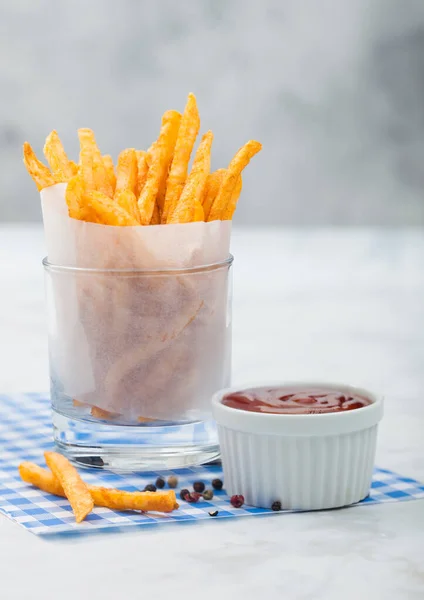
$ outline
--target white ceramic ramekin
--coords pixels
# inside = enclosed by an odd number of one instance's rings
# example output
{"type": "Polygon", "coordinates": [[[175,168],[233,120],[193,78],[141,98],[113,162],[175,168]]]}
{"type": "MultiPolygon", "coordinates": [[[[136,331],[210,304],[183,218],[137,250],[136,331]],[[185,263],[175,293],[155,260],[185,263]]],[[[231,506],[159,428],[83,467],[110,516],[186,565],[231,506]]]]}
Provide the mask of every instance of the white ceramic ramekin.
{"type": "Polygon", "coordinates": [[[371,482],[374,463],[378,424],[383,415],[383,400],[366,390],[352,386],[321,382],[288,382],[277,384],[239,387],[219,391],[212,399],[212,409],[218,428],[224,474],[224,486],[229,495],[240,494],[244,496],[246,504],[269,509],[274,501],[280,501],[283,509],[314,510],[334,508],[349,505],[360,501],[368,495],[371,482]],[[371,400],[371,405],[349,411],[323,414],[274,414],[243,411],[223,405],[222,400],[226,394],[254,387],[283,387],[287,386],[308,389],[318,387],[350,394],[358,394],[371,400]]]}

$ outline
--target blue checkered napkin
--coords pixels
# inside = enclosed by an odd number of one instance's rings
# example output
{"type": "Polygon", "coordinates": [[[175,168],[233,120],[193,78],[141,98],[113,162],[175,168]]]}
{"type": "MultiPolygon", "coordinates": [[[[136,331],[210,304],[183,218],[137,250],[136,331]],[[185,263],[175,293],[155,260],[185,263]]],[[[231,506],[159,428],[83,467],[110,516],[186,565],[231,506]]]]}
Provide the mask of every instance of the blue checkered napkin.
{"type": "MultiPolygon", "coordinates": [[[[182,502],[178,510],[166,515],[129,512],[118,512],[97,506],[83,523],[76,524],[68,501],[40,491],[21,481],[16,470],[20,462],[29,460],[44,466],[43,451],[52,448],[49,401],[44,394],[22,394],[10,396],[0,395],[0,511],[33,533],[44,535],[71,533],[77,534],[134,528],[150,525],[161,525],[172,522],[193,522],[197,520],[210,519],[209,511],[219,510],[218,518],[271,514],[271,510],[248,507],[237,509],[232,507],[224,491],[215,491],[213,500],[209,502],[203,501],[193,504],[182,502]]],[[[125,475],[91,469],[81,471],[84,479],[87,483],[133,491],[143,489],[146,484],[153,482],[159,474],[165,478],[174,473],[179,479],[178,490],[184,487],[191,488],[194,481],[203,480],[209,488],[212,478],[222,477],[221,466],[213,465],[189,469],[125,475]]],[[[375,469],[371,493],[361,504],[373,504],[411,499],[424,498],[424,485],[412,479],[403,477],[385,469],[375,469]]]]}

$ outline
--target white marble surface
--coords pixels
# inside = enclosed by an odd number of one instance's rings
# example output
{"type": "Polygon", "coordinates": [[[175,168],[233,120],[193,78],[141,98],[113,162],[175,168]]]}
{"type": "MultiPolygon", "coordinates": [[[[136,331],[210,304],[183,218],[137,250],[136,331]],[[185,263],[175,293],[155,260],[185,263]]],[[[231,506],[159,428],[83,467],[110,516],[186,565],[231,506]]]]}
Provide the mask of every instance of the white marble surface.
{"type": "MultiPolygon", "coordinates": [[[[424,480],[424,405],[421,397],[424,386],[424,232],[419,230],[237,230],[234,235],[234,383],[250,380],[314,378],[356,382],[386,394],[386,414],[381,427],[378,455],[378,464],[424,480]]],[[[284,597],[290,600],[422,599],[424,595],[424,501],[408,502],[324,512],[206,523],[68,540],[40,540],[5,518],[0,516],[0,597],[9,600],[43,599],[61,595],[61,600],[128,597],[169,598],[171,594],[212,598],[284,597]]],[[[46,390],[48,381],[41,260],[43,247],[41,230],[35,227],[0,228],[0,331],[1,391],[46,390]]]]}

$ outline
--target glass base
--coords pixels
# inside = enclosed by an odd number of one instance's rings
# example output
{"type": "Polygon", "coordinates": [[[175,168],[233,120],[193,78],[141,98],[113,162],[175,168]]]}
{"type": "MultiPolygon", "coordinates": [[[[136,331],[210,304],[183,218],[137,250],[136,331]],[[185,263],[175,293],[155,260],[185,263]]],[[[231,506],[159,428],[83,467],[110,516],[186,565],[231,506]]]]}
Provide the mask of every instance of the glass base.
{"type": "Polygon", "coordinates": [[[80,419],[73,416],[65,415],[53,409],[53,421],[54,441],[59,451],[75,464],[81,467],[107,469],[124,472],[165,470],[199,465],[216,460],[220,454],[217,436],[216,425],[213,421],[176,424],[159,422],[136,425],[111,424],[97,420],[80,419]]]}

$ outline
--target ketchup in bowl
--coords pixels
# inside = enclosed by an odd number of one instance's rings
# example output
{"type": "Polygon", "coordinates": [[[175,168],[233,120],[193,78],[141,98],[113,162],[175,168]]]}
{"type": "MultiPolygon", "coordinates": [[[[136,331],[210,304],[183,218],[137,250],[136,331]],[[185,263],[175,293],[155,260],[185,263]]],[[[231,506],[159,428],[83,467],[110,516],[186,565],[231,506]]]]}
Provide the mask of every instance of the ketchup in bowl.
{"type": "Polygon", "coordinates": [[[371,400],[354,393],[339,392],[334,389],[318,388],[290,387],[272,388],[264,387],[262,388],[253,388],[227,394],[222,400],[222,404],[232,408],[246,411],[273,414],[323,414],[348,411],[359,409],[371,404],[371,400]]]}

